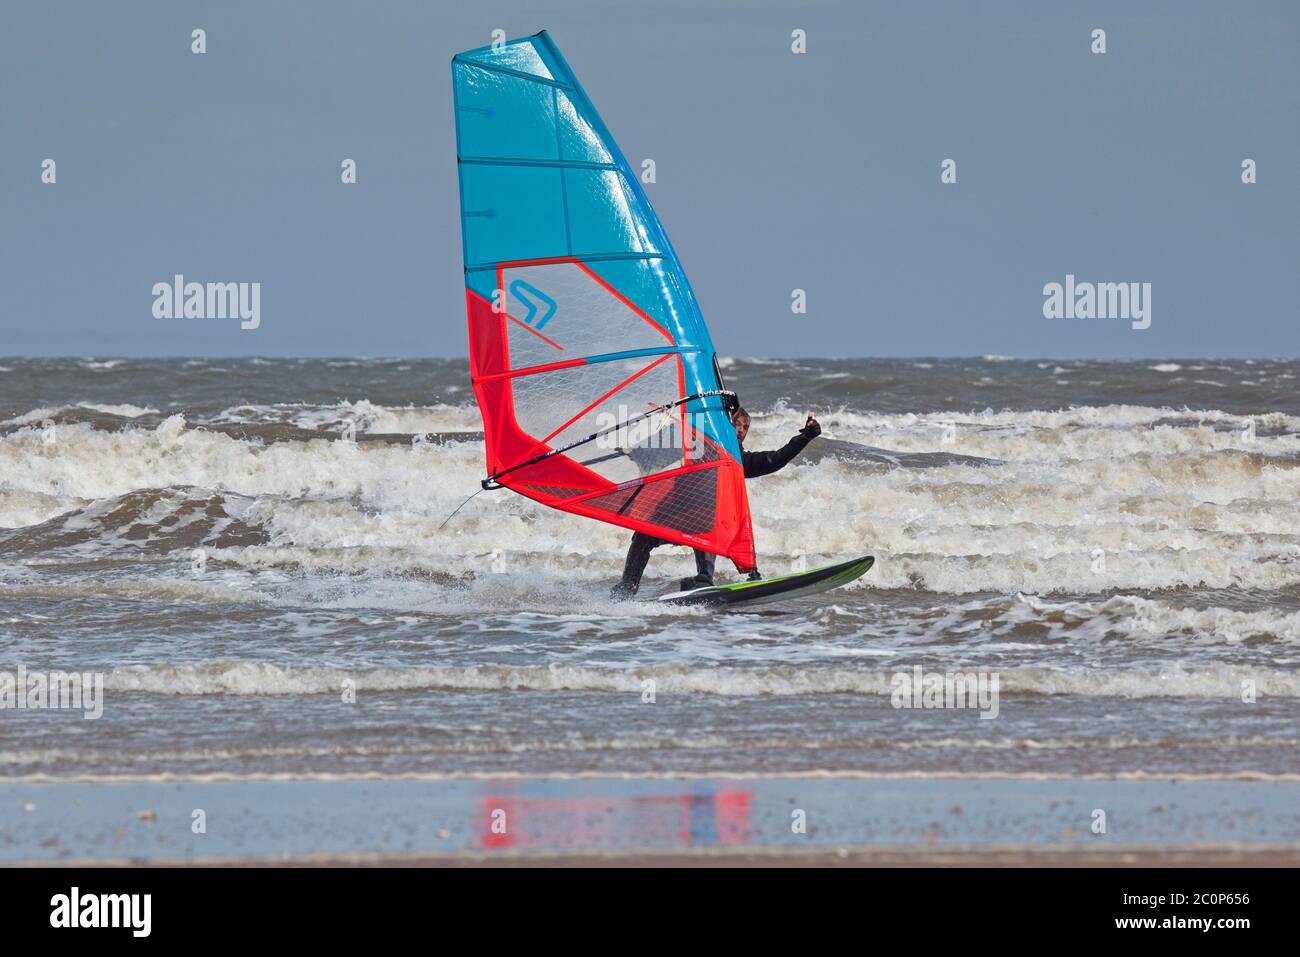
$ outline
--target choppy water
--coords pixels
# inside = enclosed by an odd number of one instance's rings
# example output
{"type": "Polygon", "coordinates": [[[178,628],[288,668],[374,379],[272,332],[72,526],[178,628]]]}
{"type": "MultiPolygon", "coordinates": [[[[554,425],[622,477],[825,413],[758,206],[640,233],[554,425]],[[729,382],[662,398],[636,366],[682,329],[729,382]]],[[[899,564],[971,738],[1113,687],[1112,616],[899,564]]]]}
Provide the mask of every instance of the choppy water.
{"type": "MultiPolygon", "coordinates": [[[[726,614],[611,604],[606,595],[622,564],[627,532],[550,511],[505,491],[478,496],[441,532],[437,527],[482,478],[483,450],[463,362],[436,360],[0,360],[0,668],[105,673],[105,716],[93,722],[59,711],[0,711],[0,775],[133,773],[827,771],[1295,773],[1300,729],[1300,362],[1284,361],[1056,362],[985,360],[726,360],[725,372],[755,418],[748,447],[776,447],[814,410],[827,434],[785,472],[749,483],[761,566],[769,573],[875,553],[877,566],[853,587],[776,608],[726,614]],[[930,670],[998,673],[999,715],[891,707],[890,676],[918,665],[930,670]]],[[[687,549],[660,549],[650,564],[650,593],[693,568],[687,549]]]]}

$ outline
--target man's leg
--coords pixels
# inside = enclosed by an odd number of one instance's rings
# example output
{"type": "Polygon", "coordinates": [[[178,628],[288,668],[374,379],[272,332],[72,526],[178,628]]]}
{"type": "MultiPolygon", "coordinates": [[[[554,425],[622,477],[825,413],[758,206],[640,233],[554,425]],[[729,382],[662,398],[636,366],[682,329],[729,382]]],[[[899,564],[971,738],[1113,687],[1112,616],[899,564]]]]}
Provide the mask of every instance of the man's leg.
{"type": "Polygon", "coordinates": [[[634,533],[629,548],[621,581],[612,589],[611,596],[617,598],[629,598],[636,593],[653,548],[663,541],[640,531],[634,533]]]}
{"type": "Polygon", "coordinates": [[[694,579],[685,579],[682,588],[687,589],[689,582],[689,588],[707,587],[714,585],[714,576],[716,557],[713,553],[695,549],[694,554],[697,572],[694,579]]]}

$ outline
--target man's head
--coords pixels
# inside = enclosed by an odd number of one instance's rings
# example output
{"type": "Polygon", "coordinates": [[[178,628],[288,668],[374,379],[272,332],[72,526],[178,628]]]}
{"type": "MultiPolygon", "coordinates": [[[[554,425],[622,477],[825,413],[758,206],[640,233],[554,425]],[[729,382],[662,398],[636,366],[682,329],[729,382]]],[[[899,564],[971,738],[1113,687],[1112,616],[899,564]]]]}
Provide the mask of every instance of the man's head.
{"type": "Polygon", "coordinates": [[[731,417],[732,422],[735,427],[738,441],[742,445],[748,433],[751,419],[747,411],[742,408],[738,407],[731,417]]]}

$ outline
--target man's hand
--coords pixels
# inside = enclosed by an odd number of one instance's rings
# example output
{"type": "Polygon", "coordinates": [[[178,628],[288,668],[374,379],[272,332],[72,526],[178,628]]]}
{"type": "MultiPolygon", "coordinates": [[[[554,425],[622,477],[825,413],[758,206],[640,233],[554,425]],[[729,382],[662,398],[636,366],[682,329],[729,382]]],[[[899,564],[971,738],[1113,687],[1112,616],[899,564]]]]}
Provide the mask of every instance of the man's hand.
{"type": "Polygon", "coordinates": [[[821,434],[821,426],[813,416],[809,413],[804,427],[800,431],[802,435],[809,439],[815,438],[821,434]]]}

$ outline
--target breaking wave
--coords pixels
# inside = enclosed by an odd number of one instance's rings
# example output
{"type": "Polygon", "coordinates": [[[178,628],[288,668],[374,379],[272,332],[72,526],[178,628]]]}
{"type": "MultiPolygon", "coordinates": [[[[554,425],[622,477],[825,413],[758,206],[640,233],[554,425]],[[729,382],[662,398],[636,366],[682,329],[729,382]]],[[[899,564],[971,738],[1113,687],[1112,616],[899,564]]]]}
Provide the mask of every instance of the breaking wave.
{"type": "MultiPolygon", "coordinates": [[[[878,565],[856,588],[922,589],[956,594],[986,591],[1041,593],[1184,588],[1287,589],[1300,583],[1300,418],[1279,414],[1249,418],[1228,414],[1113,405],[1048,412],[990,412],[968,415],[877,415],[835,411],[822,417],[829,438],[794,466],[748,486],[762,561],[780,566],[820,564],[871,551],[878,565]]],[[[167,553],[204,546],[212,560],[243,568],[294,567],[310,572],[473,574],[511,572],[535,576],[561,566],[564,578],[605,579],[617,570],[627,535],[618,529],[561,515],[506,493],[478,497],[441,531],[441,522],[478,486],[484,458],[473,409],[449,406],[419,411],[368,408],[357,442],[308,431],[335,427],[337,409],[295,412],[292,440],[233,435],[171,415],[150,424],[101,429],[91,422],[58,425],[52,438],[40,426],[20,426],[0,438],[0,545],[26,556],[73,549],[80,556],[167,553]],[[418,440],[412,426],[454,436],[438,443],[418,440]],[[397,441],[365,442],[368,427],[397,434],[397,441]]],[[[780,445],[801,423],[801,414],[780,405],[755,417],[750,447],[780,445]]]]}
{"type": "MultiPolygon", "coordinates": [[[[347,686],[358,692],[434,690],[559,692],[588,691],[642,695],[651,680],[657,695],[704,694],[727,696],[848,694],[889,696],[894,671],[800,668],[789,666],[762,668],[699,668],[678,664],[629,669],[556,664],[541,666],[480,665],[466,668],[356,669],[283,667],[263,662],[216,661],[115,670],[104,678],[106,691],[186,695],[288,695],[339,694],[347,686]]],[[[1243,681],[1252,681],[1262,696],[1300,698],[1300,673],[1219,666],[1194,669],[1176,667],[1158,671],[1067,672],[1036,668],[998,670],[1000,695],[1082,695],[1092,697],[1143,698],[1161,697],[1240,698],[1243,681]]]]}

